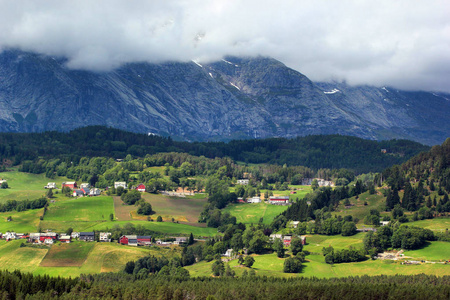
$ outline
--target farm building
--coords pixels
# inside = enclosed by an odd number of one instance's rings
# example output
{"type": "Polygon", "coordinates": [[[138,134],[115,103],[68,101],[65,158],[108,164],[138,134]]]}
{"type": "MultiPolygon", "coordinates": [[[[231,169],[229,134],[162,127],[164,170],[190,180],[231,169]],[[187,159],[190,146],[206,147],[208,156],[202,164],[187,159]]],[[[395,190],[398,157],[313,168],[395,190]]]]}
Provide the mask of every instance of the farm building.
{"type": "Polygon", "coordinates": [[[95,236],[94,232],[80,232],[79,240],[84,241],[93,241],[95,240],[95,236]]]}
{"type": "Polygon", "coordinates": [[[242,197],[238,197],[240,198],[237,198],[239,204],[240,203],[246,203],[244,199],[242,197]]]}
{"type": "Polygon", "coordinates": [[[101,193],[100,189],[96,188],[92,188],[91,190],[90,188],[89,196],[99,196],[101,193]]]}
{"type": "Polygon", "coordinates": [[[141,192],[145,192],[145,188],[146,188],[144,184],[139,184],[136,188],[137,191],[141,192]]]}
{"type": "Polygon", "coordinates": [[[100,232],[99,237],[99,241],[102,242],[111,242],[111,233],[109,232],[100,232]]]}
{"type": "Polygon", "coordinates": [[[280,239],[280,241],[283,237],[283,235],[281,234],[271,234],[270,236],[270,240],[273,241],[276,239],[280,239]]]}
{"type": "Polygon", "coordinates": [[[122,188],[127,189],[127,185],[126,182],[115,182],[114,184],[114,188],[117,189],[119,187],[124,187],[122,188]]]}
{"type": "Polygon", "coordinates": [[[88,183],[81,183],[80,186],[81,190],[83,188],[90,188],[90,184],[88,183]]]}
{"type": "Polygon", "coordinates": [[[7,241],[9,240],[16,239],[17,237],[15,232],[8,232],[10,231],[6,232],[3,236],[3,238],[7,240],[7,241]]]}
{"type": "Polygon", "coordinates": [[[175,239],[174,244],[178,245],[187,243],[187,237],[175,237],[175,239]]]}
{"type": "Polygon", "coordinates": [[[71,236],[69,235],[61,235],[59,239],[60,242],[63,243],[70,243],[71,241],[71,236]]]}
{"type": "Polygon", "coordinates": [[[40,233],[39,237],[39,241],[41,242],[45,242],[45,240],[51,239],[49,240],[56,241],[58,238],[58,234],[53,232],[47,232],[45,233],[40,233]]]}
{"type": "Polygon", "coordinates": [[[71,238],[76,239],[74,238],[79,238],[80,234],[79,232],[72,232],[71,234],[71,238]]]}
{"type": "Polygon", "coordinates": [[[334,187],[335,186],[333,182],[332,181],[328,181],[320,178],[306,178],[302,180],[302,185],[311,185],[314,179],[316,179],[318,184],[321,188],[323,186],[327,186],[334,187]]]}
{"type": "Polygon", "coordinates": [[[62,184],[62,188],[67,187],[71,188],[69,189],[73,189],[77,188],[77,183],[75,182],[63,182],[62,184]]]}
{"type": "Polygon", "coordinates": [[[226,257],[231,257],[233,252],[233,249],[227,249],[225,253],[222,255],[226,257]]]}
{"type": "Polygon", "coordinates": [[[292,236],[287,235],[283,237],[283,242],[284,246],[289,247],[291,243],[292,237],[292,236]]]}
{"type": "Polygon", "coordinates": [[[151,243],[151,236],[146,236],[128,235],[124,235],[119,239],[119,243],[123,245],[137,246],[139,245],[143,246],[152,244],[151,243]]]}
{"type": "Polygon", "coordinates": [[[269,202],[270,204],[279,205],[289,205],[289,196],[272,196],[270,197],[269,198],[269,202]]]}
{"type": "Polygon", "coordinates": [[[151,236],[137,236],[138,245],[145,246],[151,245],[152,240],[151,236]]]}
{"type": "Polygon", "coordinates": [[[238,185],[248,185],[249,183],[249,179],[238,179],[237,182],[238,185]]]}
{"type": "Polygon", "coordinates": [[[299,223],[301,222],[299,221],[291,221],[289,224],[290,227],[293,228],[297,228],[299,223]]]}
{"type": "Polygon", "coordinates": [[[260,197],[251,197],[253,198],[248,198],[247,201],[249,203],[261,203],[261,201],[260,197]]]}
{"type": "Polygon", "coordinates": [[[54,182],[50,182],[45,186],[43,187],[46,189],[56,189],[56,183],[54,182]]]}
{"type": "Polygon", "coordinates": [[[84,196],[88,196],[90,193],[90,189],[86,187],[84,187],[80,189],[82,192],[84,196]]]}

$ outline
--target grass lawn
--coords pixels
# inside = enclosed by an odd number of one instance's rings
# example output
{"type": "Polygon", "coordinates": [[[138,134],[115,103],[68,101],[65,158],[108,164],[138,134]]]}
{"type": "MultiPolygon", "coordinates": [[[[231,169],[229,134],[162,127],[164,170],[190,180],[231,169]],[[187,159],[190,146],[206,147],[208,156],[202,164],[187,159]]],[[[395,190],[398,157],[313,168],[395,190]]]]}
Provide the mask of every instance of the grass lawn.
{"type": "Polygon", "coordinates": [[[441,218],[437,218],[418,221],[407,223],[405,224],[408,225],[415,226],[429,229],[435,231],[439,231],[444,232],[448,229],[450,229],[450,219],[448,216],[447,218],[443,217],[441,218]]]}
{"type": "Polygon", "coordinates": [[[264,203],[242,203],[238,204],[229,204],[222,212],[229,212],[231,215],[236,217],[238,224],[239,222],[246,223],[258,223],[261,217],[263,220],[263,224],[270,224],[276,216],[277,216],[288,208],[288,206],[273,205],[264,203]]]}
{"type": "Polygon", "coordinates": [[[65,243],[57,243],[51,246],[51,247],[47,254],[41,262],[40,266],[45,267],[80,267],[84,263],[87,258],[89,253],[94,247],[96,243],[92,243],[80,241],[76,241],[69,244],[65,243]]]}
{"type": "Polygon", "coordinates": [[[34,174],[19,172],[16,170],[12,171],[4,172],[0,172],[0,178],[6,179],[10,188],[6,189],[0,189],[0,203],[9,200],[27,200],[25,199],[33,200],[45,195],[46,191],[43,187],[49,182],[56,182],[57,187],[61,187],[61,183],[69,180],[64,177],[58,177],[54,179],[45,178],[45,174],[34,174]]]}
{"type": "Polygon", "coordinates": [[[428,260],[439,261],[450,260],[450,242],[434,241],[433,242],[429,242],[426,246],[422,248],[417,250],[405,251],[404,254],[406,256],[411,257],[417,260],[428,260]]]}
{"type": "Polygon", "coordinates": [[[184,224],[180,224],[169,222],[163,222],[135,221],[108,221],[106,222],[99,223],[89,228],[91,230],[106,230],[107,228],[111,228],[116,225],[123,227],[125,224],[130,223],[136,226],[140,225],[147,229],[162,233],[166,233],[169,235],[174,235],[178,234],[183,235],[187,235],[191,233],[197,237],[204,237],[213,236],[219,233],[216,228],[201,227],[184,224]]]}
{"type": "Polygon", "coordinates": [[[20,212],[13,211],[9,212],[0,213],[0,232],[13,231],[23,233],[27,233],[34,232],[38,229],[40,220],[39,221],[39,217],[42,216],[44,209],[39,209],[35,210],[31,210],[20,212]],[[12,221],[8,222],[5,220],[10,216],[12,217],[12,221]]]}

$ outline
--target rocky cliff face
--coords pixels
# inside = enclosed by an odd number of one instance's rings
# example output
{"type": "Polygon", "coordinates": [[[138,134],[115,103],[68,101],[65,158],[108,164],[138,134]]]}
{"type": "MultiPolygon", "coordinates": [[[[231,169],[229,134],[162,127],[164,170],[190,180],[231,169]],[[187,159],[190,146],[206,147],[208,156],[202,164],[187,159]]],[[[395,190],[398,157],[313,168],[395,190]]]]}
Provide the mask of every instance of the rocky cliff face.
{"type": "Polygon", "coordinates": [[[66,130],[89,125],[104,125],[137,132],[149,132],[189,140],[226,140],[238,138],[291,137],[302,135],[338,133],[372,139],[405,138],[428,144],[440,143],[450,135],[450,95],[421,92],[405,92],[386,87],[381,88],[366,86],[353,87],[340,83],[314,83],[303,75],[270,58],[231,58],[202,66],[196,62],[155,64],[139,63],[126,65],[112,72],[99,73],[66,69],[64,59],[17,51],[5,51],[0,54],[0,132],[32,132],[50,130],[66,130]]]}

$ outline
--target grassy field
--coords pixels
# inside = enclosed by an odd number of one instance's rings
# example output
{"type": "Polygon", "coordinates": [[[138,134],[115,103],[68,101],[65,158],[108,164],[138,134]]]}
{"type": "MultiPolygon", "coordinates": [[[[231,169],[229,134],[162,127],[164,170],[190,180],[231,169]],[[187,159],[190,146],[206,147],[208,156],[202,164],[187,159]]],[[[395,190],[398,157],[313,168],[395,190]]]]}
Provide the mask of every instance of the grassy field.
{"type": "Polygon", "coordinates": [[[0,265],[2,269],[6,269],[12,271],[17,269],[29,272],[34,272],[48,251],[48,249],[42,249],[27,247],[19,247],[24,242],[21,240],[16,240],[8,242],[0,239],[0,265]]]}
{"type": "MultiPolygon", "coordinates": [[[[301,273],[297,274],[291,274],[283,273],[284,258],[278,258],[274,252],[273,254],[257,255],[253,255],[255,262],[252,268],[254,269],[257,275],[261,275],[281,277],[298,277],[302,276],[323,278],[340,277],[370,275],[370,276],[381,275],[394,275],[399,274],[410,275],[423,273],[437,276],[450,275],[450,265],[437,264],[403,265],[399,262],[376,260],[368,260],[356,263],[348,263],[329,265],[324,262],[324,257],[320,254],[315,254],[307,256],[301,273]]],[[[186,267],[192,276],[211,276],[211,264],[214,262],[201,262],[190,266],[186,267]]],[[[446,252],[445,245],[439,244],[442,242],[432,242],[429,246],[433,252],[440,253],[446,252]]],[[[238,265],[237,259],[229,262],[230,267],[235,271],[237,276],[240,276],[246,268],[238,265]]],[[[422,250],[411,251],[417,256],[422,250]]],[[[322,247],[329,241],[325,240],[320,243],[322,247]]],[[[339,248],[336,243],[333,247],[339,248]]]]}
{"type": "Polygon", "coordinates": [[[344,236],[338,235],[332,236],[318,235],[306,236],[307,244],[303,249],[316,253],[321,253],[323,247],[331,246],[336,249],[343,249],[348,248],[351,246],[355,248],[363,248],[363,239],[366,233],[359,233],[353,236],[344,236]]]}
{"type": "Polygon", "coordinates": [[[152,230],[157,232],[166,233],[169,235],[174,235],[178,234],[183,235],[187,235],[191,233],[196,237],[200,236],[201,237],[213,236],[217,234],[217,228],[202,227],[194,226],[186,224],[181,224],[169,222],[163,222],[135,221],[109,221],[105,222],[99,223],[94,226],[90,227],[90,230],[106,230],[107,228],[111,228],[116,225],[120,226],[124,226],[125,224],[130,223],[136,226],[140,225],[147,229],[152,230]]]}
{"type": "Polygon", "coordinates": [[[10,212],[0,213],[0,232],[13,231],[23,233],[35,232],[39,226],[39,222],[40,222],[39,218],[43,213],[43,209],[39,209],[35,210],[32,210],[20,212],[12,211],[10,212]],[[6,221],[9,216],[13,217],[11,222],[6,221]]]}
{"type": "Polygon", "coordinates": [[[264,203],[259,203],[251,204],[253,203],[245,204],[230,204],[222,211],[227,212],[236,217],[238,224],[239,222],[246,223],[258,223],[261,217],[263,219],[263,224],[270,224],[276,216],[286,210],[288,206],[273,205],[264,203]]]}
{"type": "Polygon", "coordinates": [[[12,171],[4,172],[0,172],[0,178],[6,179],[10,188],[6,189],[0,189],[0,203],[9,200],[27,200],[25,199],[33,200],[38,198],[42,196],[46,193],[44,186],[49,182],[56,182],[57,187],[61,187],[61,183],[69,180],[64,177],[58,177],[54,179],[45,178],[45,174],[32,174],[19,172],[16,170],[12,171]]]}
{"type": "Polygon", "coordinates": [[[450,243],[446,242],[438,241],[434,241],[436,242],[429,243],[424,247],[420,249],[416,250],[406,251],[404,253],[405,256],[411,257],[417,260],[445,261],[450,261],[450,243]]]}
{"type": "Polygon", "coordinates": [[[444,232],[448,229],[450,229],[450,218],[446,217],[448,218],[437,218],[418,221],[417,221],[405,224],[408,225],[415,226],[429,229],[435,231],[439,231],[444,232]]]}
{"type": "Polygon", "coordinates": [[[385,197],[380,193],[370,195],[369,192],[364,192],[366,193],[361,194],[357,200],[355,196],[348,199],[352,205],[351,207],[345,209],[344,202],[345,201],[341,201],[341,203],[338,207],[337,212],[333,212],[333,214],[339,215],[343,217],[347,215],[351,215],[355,218],[357,218],[360,220],[359,224],[362,224],[362,221],[366,215],[368,215],[370,209],[376,209],[381,212],[385,206],[385,197]],[[364,205],[364,202],[367,202],[367,206],[364,205]]]}
{"type": "Polygon", "coordinates": [[[42,267],[80,267],[84,263],[88,256],[90,251],[95,247],[95,243],[88,243],[80,241],[76,241],[69,244],[65,243],[57,243],[52,246],[42,261],[40,265],[42,267]]]}

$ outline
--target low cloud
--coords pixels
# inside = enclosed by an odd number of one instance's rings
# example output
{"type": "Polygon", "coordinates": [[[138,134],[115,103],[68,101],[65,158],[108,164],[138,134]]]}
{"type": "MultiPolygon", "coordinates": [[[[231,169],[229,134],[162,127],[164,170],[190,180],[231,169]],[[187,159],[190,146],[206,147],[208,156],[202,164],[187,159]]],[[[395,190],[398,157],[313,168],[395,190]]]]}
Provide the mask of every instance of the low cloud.
{"type": "Polygon", "coordinates": [[[69,68],[99,71],[114,69],[124,63],[144,61],[156,63],[169,60],[188,61],[193,59],[204,62],[220,59],[225,55],[257,55],[272,56],[316,81],[329,80],[345,80],[351,84],[389,85],[404,89],[450,91],[450,5],[448,1],[429,0],[331,1],[319,0],[315,1],[291,0],[282,1],[240,0],[202,1],[198,0],[180,1],[60,1],[16,1],[0,0],[0,48],[12,47],[57,56],[67,56],[69,68]]]}

